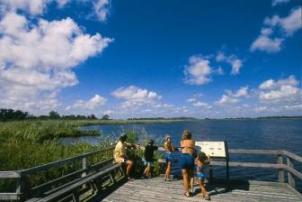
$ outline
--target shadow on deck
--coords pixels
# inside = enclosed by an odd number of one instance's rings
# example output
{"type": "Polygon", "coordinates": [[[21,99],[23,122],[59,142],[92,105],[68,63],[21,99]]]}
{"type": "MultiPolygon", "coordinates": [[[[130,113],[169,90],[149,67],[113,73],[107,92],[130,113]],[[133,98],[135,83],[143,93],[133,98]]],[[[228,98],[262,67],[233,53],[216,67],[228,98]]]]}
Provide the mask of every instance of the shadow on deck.
{"type": "MultiPolygon", "coordinates": [[[[187,199],[183,194],[182,180],[174,180],[170,182],[164,182],[162,178],[157,177],[152,179],[141,179],[128,182],[118,188],[114,191],[101,198],[99,198],[93,201],[116,202],[143,202],[141,201],[150,202],[155,202],[159,201],[164,202],[193,201],[200,201],[202,200],[199,194],[199,188],[196,184],[194,187],[195,192],[193,197],[187,199]]],[[[231,181],[229,190],[225,191],[224,185],[216,184],[208,187],[211,197],[211,201],[232,202],[249,202],[264,201],[285,202],[292,201],[297,202],[302,201],[301,194],[284,183],[257,181],[231,181]]]]}

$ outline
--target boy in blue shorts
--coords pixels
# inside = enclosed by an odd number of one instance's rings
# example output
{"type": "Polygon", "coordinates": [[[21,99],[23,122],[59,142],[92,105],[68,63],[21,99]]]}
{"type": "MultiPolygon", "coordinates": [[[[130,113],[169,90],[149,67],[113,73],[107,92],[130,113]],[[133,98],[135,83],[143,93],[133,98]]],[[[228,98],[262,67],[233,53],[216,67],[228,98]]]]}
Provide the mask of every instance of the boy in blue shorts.
{"type": "Polygon", "coordinates": [[[206,188],[205,180],[206,180],[207,175],[206,170],[209,164],[209,160],[205,153],[201,152],[197,155],[197,157],[195,162],[196,166],[196,178],[198,179],[200,188],[201,190],[202,197],[206,200],[210,200],[210,197],[206,188]]]}

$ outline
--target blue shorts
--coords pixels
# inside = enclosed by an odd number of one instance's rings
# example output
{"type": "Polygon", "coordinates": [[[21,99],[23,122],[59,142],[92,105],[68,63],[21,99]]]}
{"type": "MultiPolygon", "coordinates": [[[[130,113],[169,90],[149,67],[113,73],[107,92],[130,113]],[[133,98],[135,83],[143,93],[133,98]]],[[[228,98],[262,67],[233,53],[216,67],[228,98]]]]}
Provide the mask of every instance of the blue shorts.
{"type": "Polygon", "coordinates": [[[166,152],[164,156],[164,157],[166,161],[167,162],[171,162],[172,160],[171,156],[171,152],[166,152]]]}
{"type": "Polygon", "coordinates": [[[147,161],[144,159],[143,158],[144,165],[147,166],[153,166],[153,161],[147,161]]]}
{"type": "Polygon", "coordinates": [[[181,169],[189,169],[193,170],[194,168],[194,157],[190,154],[186,153],[182,153],[180,161],[181,169]]]}
{"type": "Polygon", "coordinates": [[[200,180],[204,181],[206,179],[206,175],[203,173],[196,173],[196,177],[200,180]]]}

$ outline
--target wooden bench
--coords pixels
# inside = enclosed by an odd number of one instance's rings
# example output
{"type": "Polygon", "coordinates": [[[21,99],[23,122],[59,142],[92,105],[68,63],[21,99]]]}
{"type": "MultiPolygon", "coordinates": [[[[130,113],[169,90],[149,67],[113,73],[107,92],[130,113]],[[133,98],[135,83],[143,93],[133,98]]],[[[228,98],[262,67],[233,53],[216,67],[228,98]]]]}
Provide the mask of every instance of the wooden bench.
{"type": "Polygon", "coordinates": [[[63,200],[69,198],[73,201],[79,201],[80,191],[85,186],[89,187],[96,193],[100,191],[98,188],[97,184],[96,184],[98,180],[102,179],[104,177],[108,177],[113,185],[117,182],[114,176],[115,172],[120,172],[121,176],[120,180],[125,179],[125,174],[123,168],[121,164],[112,164],[111,166],[107,166],[107,167],[93,174],[83,177],[79,180],[76,182],[68,183],[68,185],[57,189],[51,193],[49,193],[45,196],[40,198],[33,198],[25,202],[45,202],[58,201],[63,200]]]}

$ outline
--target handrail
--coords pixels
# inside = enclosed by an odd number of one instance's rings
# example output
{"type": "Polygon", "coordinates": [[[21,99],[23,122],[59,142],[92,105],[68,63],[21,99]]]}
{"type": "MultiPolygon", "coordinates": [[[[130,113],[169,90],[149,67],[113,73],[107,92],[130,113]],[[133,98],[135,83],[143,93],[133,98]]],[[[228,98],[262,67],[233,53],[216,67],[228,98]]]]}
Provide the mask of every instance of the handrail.
{"type": "Polygon", "coordinates": [[[94,155],[95,154],[106,151],[112,150],[115,147],[110,147],[108,148],[107,148],[96,151],[85,153],[77,156],[55,161],[42,165],[31,168],[19,170],[19,171],[21,175],[35,173],[33,172],[39,171],[46,170],[51,167],[58,167],[69,162],[71,162],[77,160],[94,155]]]}

